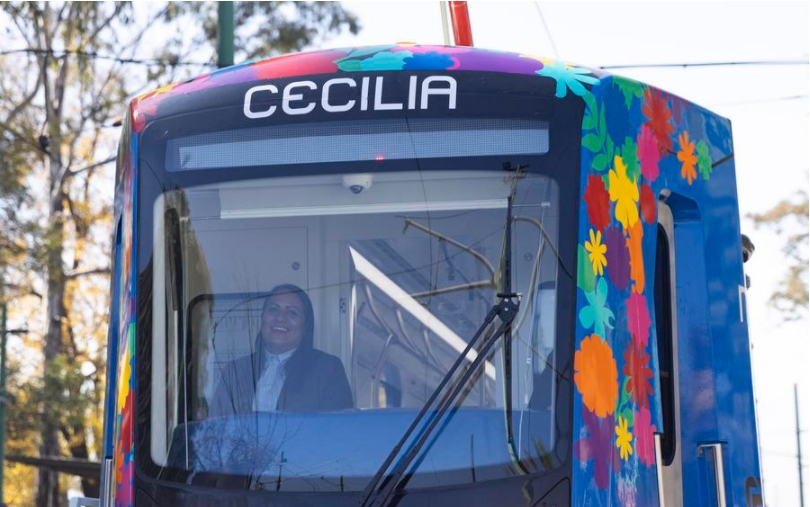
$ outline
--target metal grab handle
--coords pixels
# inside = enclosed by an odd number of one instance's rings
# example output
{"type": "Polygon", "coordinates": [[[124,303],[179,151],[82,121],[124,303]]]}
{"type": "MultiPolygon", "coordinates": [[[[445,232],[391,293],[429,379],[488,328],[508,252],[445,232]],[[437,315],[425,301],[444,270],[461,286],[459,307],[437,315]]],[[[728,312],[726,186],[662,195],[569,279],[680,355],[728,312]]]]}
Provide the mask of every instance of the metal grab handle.
{"type": "Polygon", "coordinates": [[[662,433],[655,433],[654,436],[655,456],[656,462],[656,472],[658,485],[659,507],[665,507],[664,478],[664,469],[662,454],[662,433]]]}
{"type": "Polygon", "coordinates": [[[724,471],[724,465],[722,451],[722,443],[712,443],[710,444],[702,444],[698,446],[699,450],[710,448],[714,451],[715,475],[716,481],[717,497],[718,507],[727,507],[724,471]]]}

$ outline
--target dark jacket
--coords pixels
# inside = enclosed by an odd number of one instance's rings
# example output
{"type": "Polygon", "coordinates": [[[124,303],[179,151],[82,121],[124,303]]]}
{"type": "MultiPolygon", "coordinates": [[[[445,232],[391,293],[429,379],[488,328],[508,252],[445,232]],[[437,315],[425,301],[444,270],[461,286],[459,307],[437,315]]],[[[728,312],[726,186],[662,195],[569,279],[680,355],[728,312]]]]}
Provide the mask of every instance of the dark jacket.
{"type": "MultiPolygon", "coordinates": [[[[331,411],[353,408],[352,393],[341,361],[336,357],[315,349],[309,348],[296,351],[286,364],[286,376],[277,405],[278,410],[297,412],[331,411]]],[[[257,383],[261,374],[263,350],[253,354],[233,360],[224,367],[222,376],[209,409],[209,417],[244,414],[252,412],[257,383]]]]}

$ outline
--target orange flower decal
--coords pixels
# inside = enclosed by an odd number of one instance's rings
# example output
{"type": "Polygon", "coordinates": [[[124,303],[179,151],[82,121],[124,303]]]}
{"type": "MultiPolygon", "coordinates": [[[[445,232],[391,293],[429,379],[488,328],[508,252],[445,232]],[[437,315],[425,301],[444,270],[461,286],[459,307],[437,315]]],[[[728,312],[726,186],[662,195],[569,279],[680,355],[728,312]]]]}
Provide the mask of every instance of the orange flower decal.
{"type": "Polygon", "coordinates": [[[682,164],[681,175],[685,180],[686,178],[690,186],[697,175],[695,166],[697,162],[697,157],[694,152],[695,150],[695,143],[689,140],[688,132],[684,131],[679,135],[678,140],[680,147],[677,155],[678,159],[682,164]]]}
{"type": "Polygon", "coordinates": [[[602,418],[614,412],[619,390],[617,366],[610,347],[600,336],[593,334],[584,339],[575,354],[574,363],[575,372],[574,378],[578,391],[582,396],[585,406],[598,417],[602,418]]]}
{"type": "Polygon", "coordinates": [[[641,221],[637,221],[634,226],[629,228],[629,237],[627,237],[626,242],[630,255],[630,278],[636,282],[634,289],[636,293],[643,293],[645,286],[645,277],[643,253],[642,243],[643,235],[643,227],[641,221]]]}

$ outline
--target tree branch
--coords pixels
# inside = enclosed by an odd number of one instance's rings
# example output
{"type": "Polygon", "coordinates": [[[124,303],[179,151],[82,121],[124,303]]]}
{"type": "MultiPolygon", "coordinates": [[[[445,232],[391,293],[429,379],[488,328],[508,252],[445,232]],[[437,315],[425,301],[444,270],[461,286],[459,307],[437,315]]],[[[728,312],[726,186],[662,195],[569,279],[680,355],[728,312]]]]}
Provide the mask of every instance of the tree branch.
{"type": "Polygon", "coordinates": [[[7,283],[2,286],[5,288],[9,288],[19,290],[19,296],[27,296],[29,295],[37,297],[41,300],[43,299],[43,295],[27,286],[23,286],[18,284],[11,284],[7,283]]]}
{"type": "Polygon", "coordinates": [[[75,176],[79,174],[96,168],[107,164],[116,160],[117,156],[111,156],[106,159],[89,165],[80,169],[73,171],[68,171],[65,176],[66,179],[75,176]]]}
{"type": "Polygon", "coordinates": [[[71,280],[78,278],[82,276],[92,275],[99,274],[110,274],[111,271],[109,267],[100,267],[102,268],[97,268],[74,272],[66,274],[65,277],[66,279],[71,280]]]}

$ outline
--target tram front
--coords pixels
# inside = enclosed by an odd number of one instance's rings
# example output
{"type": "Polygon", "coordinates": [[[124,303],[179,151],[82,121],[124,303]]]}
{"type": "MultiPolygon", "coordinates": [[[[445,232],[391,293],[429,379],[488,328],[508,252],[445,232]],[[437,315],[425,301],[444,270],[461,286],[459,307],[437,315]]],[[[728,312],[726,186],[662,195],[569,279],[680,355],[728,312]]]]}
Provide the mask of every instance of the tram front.
{"type": "Polygon", "coordinates": [[[133,467],[123,475],[135,505],[351,505],[396,502],[400,505],[532,505],[544,497],[564,506],[570,502],[572,368],[580,134],[583,102],[577,97],[556,98],[556,81],[525,71],[531,59],[474,50],[458,55],[458,69],[387,70],[370,64],[397,57],[395,50],[355,54],[326,52],[281,58],[217,73],[141,100],[133,105],[136,255],[133,434],[133,467]],[[493,313],[507,300],[518,305],[515,316],[493,313]],[[320,63],[333,62],[332,74],[320,63]]]}

